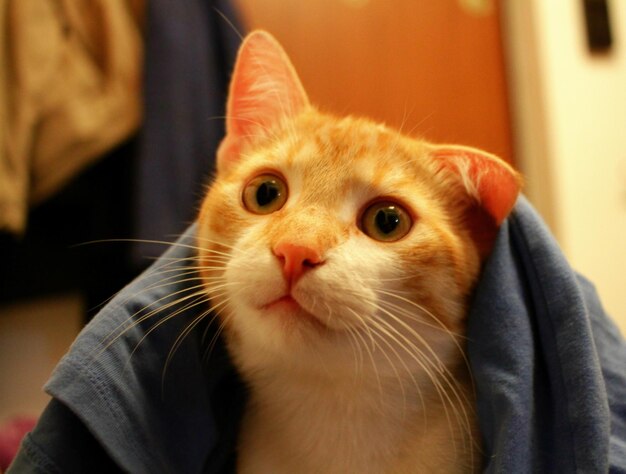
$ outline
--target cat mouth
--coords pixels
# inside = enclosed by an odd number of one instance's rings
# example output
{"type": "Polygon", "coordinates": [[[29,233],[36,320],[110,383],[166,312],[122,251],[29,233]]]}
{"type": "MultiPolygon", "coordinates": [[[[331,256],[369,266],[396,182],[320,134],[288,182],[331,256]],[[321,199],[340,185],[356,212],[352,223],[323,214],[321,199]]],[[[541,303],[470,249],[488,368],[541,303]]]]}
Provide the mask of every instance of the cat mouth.
{"type": "Polygon", "coordinates": [[[328,327],[318,318],[304,309],[290,294],[286,294],[266,304],[261,307],[262,310],[280,315],[291,320],[302,320],[315,326],[319,329],[328,329],[328,327]]]}

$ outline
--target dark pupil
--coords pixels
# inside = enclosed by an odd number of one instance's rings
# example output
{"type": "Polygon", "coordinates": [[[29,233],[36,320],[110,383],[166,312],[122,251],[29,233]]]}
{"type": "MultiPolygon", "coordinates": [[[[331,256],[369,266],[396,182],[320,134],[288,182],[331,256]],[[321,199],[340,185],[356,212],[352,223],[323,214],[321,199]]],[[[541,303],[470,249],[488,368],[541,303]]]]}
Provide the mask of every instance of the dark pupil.
{"type": "Polygon", "coordinates": [[[375,220],[376,225],[381,232],[386,235],[390,234],[397,228],[400,223],[400,217],[397,211],[394,207],[389,207],[384,209],[381,209],[376,213],[375,220]]]}
{"type": "Polygon", "coordinates": [[[267,205],[274,201],[279,195],[280,191],[275,181],[266,181],[261,184],[257,190],[256,194],[256,198],[258,205],[262,207],[267,205]]]}

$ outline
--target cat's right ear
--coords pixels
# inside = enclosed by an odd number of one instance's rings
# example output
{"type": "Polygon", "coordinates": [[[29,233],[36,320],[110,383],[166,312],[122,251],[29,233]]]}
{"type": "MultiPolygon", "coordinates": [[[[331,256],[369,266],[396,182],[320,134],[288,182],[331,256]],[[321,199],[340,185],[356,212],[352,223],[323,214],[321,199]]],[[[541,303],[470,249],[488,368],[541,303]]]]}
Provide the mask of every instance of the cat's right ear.
{"type": "Polygon", "coordinates": [[[265,31],[254,31],[245,38],[239,50],[230,86],[226,112],[226,134],[217,152],[217,165],[218,173],[223,172],[239,159],[243,148],[249,143],[269,136],[271,127],[300,113],[309,103],[306,93],[287,55],[275,38],[265,31]]]}

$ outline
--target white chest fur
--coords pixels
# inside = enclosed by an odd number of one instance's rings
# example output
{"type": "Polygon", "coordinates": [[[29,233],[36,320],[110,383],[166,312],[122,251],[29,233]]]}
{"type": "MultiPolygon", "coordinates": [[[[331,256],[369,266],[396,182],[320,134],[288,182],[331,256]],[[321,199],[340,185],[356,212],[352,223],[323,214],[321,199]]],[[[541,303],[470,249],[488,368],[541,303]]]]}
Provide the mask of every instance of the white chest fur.
{"type": "Polygon", "coordinates": [[[289,385],[279,377],[274,381],[254,387],[244,419],[239,447],[238,470],[241,474],[322,473],[362,473],[473,472],[475,463],[475,454],[468,428],[473,432],[473,419],[461,401],[444,403],[441,398],[426,387],[418,395],[416,387],[408,387],[398,390],[397,379],[389,384],[395,384],[395,389],[383,381],[382,385],[350,382],[332,384],[319,380],[292,380],[289,385]]]}

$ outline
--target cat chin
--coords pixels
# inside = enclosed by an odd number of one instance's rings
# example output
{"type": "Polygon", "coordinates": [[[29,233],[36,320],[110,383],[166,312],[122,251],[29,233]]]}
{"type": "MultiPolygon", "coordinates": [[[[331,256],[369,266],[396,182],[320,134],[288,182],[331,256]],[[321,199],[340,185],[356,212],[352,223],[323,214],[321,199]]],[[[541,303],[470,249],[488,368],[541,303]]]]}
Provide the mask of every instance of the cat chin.
{"type": "Polygon", "coordinates": [[[262,314],[262,318],[274,318],[278,320],[285,331],[289,332],[297,328],[300,330],[309,329],[317,331],[321,333],[331,330],[322,319],[314,314],[307,311],[290,295],[285,295],[259,308],[262,314]]]}
{"type": "Polygon", "coordinates": [[[346,340],[347,336],[344,330],[336,330],[326,326],[322,319],[309,313],[300,307],[291,304],[277,303],[265,309],[252,307],[240,301],[227,318],[228,322],[225,327],[232,353],[241,369],[252,372],[273,367],[281,367],[285,369],[290,367],[309,370],[320,364],[320,354],[326,354],[332,359],[348,357],[353,360],[353,349],[346,340]]]}
{"type": "Polygon", "coordinates": [[[274,288],[257,291],[251,294],[242,294],[236,310],[250,316],[242,320],[242,324],[259,325],[258,329],[265,325],[270,327],[273,337],[298,338],[313,340],[336,337],[345,332],[363,326],[363,321],[372,317],[370,309],[363,304],[366,294],[362,294],[364,299],[351,301],[341,301],[342,295],[333,290],[324,279],[306,277],[289,293],[276,292],[274,288]]]}
{"type": "Polygon", "coordinates": [[[282,297],[265,305],[254,307],[242,304],[234,311],[232,325],[243,341],[261,351],[266,350],[282,356],[287,348],[292,354],[294,350],[307,350],[311,347],[320,344],[324,341],[336,338],[338,330],[329,326],[323,318],[307,311],[291,297],[282,297]]]}

